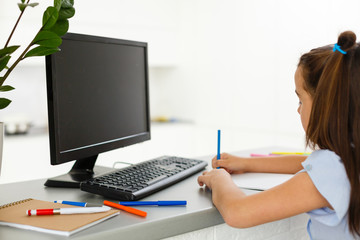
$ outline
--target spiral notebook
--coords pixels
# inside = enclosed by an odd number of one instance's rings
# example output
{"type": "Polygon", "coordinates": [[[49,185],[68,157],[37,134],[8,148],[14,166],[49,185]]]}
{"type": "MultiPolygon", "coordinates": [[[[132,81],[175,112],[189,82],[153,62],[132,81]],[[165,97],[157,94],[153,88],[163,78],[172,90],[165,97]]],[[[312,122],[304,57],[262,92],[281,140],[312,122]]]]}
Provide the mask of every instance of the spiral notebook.
{"type": "Polygon", "coordinates": [[[26,216],[26,210],[33,209],[63,208],[75,207],[73,206],[28,198],[24,200],[19,201],[0,206],[0,225],[4,225],[19,228],[61,235],[70,236],[70,235],[85,229],[99,223],[119,214],[119,210],[114,209],[104,212],[99,213],[83,214],[61,215],[33,216],[26,216]]]}

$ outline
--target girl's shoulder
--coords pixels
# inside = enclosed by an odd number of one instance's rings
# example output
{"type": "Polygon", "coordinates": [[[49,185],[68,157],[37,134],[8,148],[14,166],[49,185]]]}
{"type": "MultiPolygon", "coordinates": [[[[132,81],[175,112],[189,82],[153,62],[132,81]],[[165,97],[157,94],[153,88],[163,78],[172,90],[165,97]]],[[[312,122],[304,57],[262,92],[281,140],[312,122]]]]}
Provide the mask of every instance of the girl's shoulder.
{"type": "Polygon", "coordinates": [[[338,170],[342,169],[345,170],[342,162],[340,157],[334,152],[329,150],[323,149],[319,150],[317,150],[310,154],[308,158],[302,163],[303,166],[306,171],[311,168],[313,167],[322,168],[330,170],[338,170]]]}
{"type": "Polygon", "coordinates": [[[327,186],[333,184],[334,186],[340,184],[345,185],[349,184],[346,171],[343,163],[341,159],[335,152],[328,150],[317,150],[312,153],[302,164],[304,168],[304,170],[308,173],[316,187],[321,188],[322,184],[327,186]]]}
{"type": "Polygon", "coordinates": [[[304,169],[310,177],[313,183],[317,189],[325,198],[334,209],[320,209],[324,212],[320,215],[326,214],[328,217],[323,216],[323,223],[328,223],[325,225],[331,225],[338,224],[346,214],[349,202],[350,190],[350,185],[345,168],[339,156],[331,150],[316,150],[302,163],[304,169]]]}

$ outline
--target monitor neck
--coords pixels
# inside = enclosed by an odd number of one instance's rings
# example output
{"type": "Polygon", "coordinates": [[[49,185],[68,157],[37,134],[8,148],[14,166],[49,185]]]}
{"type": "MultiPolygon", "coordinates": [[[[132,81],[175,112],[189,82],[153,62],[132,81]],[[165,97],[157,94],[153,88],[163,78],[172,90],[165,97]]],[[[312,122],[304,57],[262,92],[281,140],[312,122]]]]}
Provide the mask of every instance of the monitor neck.
{"type": "Polygon", "coordinates": [[[75,181],[80,181],[80,182],[88,179],[94,176],[94,168],[96,160],[98,156],[99,155],[94,155],[96,156],[91,156],[89,157],[76,160],[72,168],[69,173],[75,181]]]}
{"type": "Polygon", "coordinates": [[[81,182],[92,178],[96,175],[100,175],[113,169],[102,167],[95,167],[95,163],[98,155],[93,156],[76,160],[71,170],[66,174],[58,176],[53,178],[47,179],[44,185],[48,187],[54,187],[75,188],[79,188],[81,182]]]}

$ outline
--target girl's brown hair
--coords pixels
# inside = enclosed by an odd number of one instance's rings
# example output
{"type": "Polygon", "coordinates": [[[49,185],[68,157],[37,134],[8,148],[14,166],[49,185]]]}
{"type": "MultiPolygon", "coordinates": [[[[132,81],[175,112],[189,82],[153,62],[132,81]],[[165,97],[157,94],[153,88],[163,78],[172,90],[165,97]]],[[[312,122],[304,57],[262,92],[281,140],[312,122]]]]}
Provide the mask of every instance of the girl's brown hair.
{"type": "Polygon", "coordinates": [[[313,148],[328,149],[334,151],[341,159],[345,167],[351,186],[350,200],[348,214],[349,229],[352,234],[360,235],[360,124],[360,48],[358,43],[356,43],[356,35],[350,31],[346,31],[339,36],[337,44],[346,54],[341,53],[337,50],[333,52],[333,46],[330,45],[312,50],[301,57],[298,66],[302,71],[304,82],[304,89],[312,96],[313,100],[311,113],[306,135],[306,141],[307,145],[313,148]]]}

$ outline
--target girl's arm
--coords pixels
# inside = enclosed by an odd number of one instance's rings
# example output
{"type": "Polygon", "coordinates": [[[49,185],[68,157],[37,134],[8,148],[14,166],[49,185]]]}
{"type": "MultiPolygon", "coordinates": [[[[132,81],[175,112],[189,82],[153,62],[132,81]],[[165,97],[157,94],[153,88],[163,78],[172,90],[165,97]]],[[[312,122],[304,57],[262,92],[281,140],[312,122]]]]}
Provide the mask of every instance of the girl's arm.
{"type": "Polygon", "coordinates": [[[212,160],[212,167],[215,168],[219,167],[224,168],[230,173],[255,172],[278,173],[285,173],[294,174],[303,169],[301,162],[305,161],[308,156],[294,155],[275,156],[267,157],[253,157],[249,158],[236,156],[226,153],[222,153],[220,158],[218,161],[215,156],[212,160]]]}
{"type": "Polygon", "coordinates": [[[209,172],[206,172],[198,178],[199,185],[203,186],[204,184],[212,190],[212,196],[213,202],[223,217],[226,223],[233,227],[244,228],[282,219],[315,209],[325,207],[331,207],[327,201],[318,191],[306,172],[299,173],[286,182],[271,189],[255,194],[247,196],[233,183],[229,174],[223,169],[215,169],[209,172]]]}

